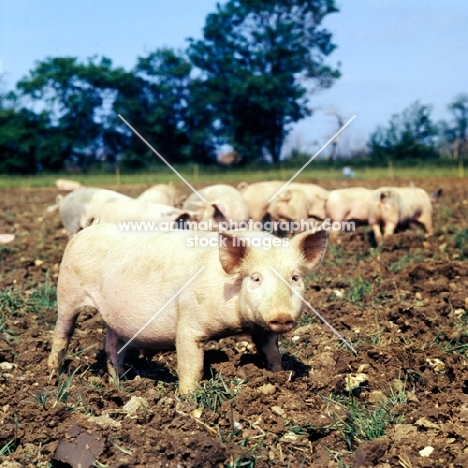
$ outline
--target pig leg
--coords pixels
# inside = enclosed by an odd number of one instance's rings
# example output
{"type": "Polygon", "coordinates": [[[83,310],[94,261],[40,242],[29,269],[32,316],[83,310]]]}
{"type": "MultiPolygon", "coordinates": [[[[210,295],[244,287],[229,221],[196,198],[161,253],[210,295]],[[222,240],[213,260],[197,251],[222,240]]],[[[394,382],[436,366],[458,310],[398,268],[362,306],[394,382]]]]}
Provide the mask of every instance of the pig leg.
{"type": "Polygon", "coordinates": [[[423,225],[425,233],[426,238],[433,235],[433,231],[431,214],[424,213],[416,220],[423,225]]]}
{"type": "Polygon", "coordinates": [[[71,338],[73,334],[76,319],[79,313],[79,308],[72,313],[71,317],[65,314],[59,312],[56,326],[54,332],[52,344],[52,349],[48,359],[48,366],[50,370],[57,370],[63,363],[69,344],[71,338]],[[63,315],[67,316],[64,319],[63,315]]]}
{"type": "Polygon", "coordinates": [[[107,358],[107,363],[109,378],[110,382],[118,383],[120,374],[121,376],[124,372],[124,363],[127,347],[119,353],[118,352],[122,347],[125,344],[111,328],[107,327],[105,339],[105,350],[107,358]]]}
{"type": "Polygon", "coordinates": [[[268,369],[275,372],[282,370],[282,364],[281,355],[279,351],[278,344],[278,338],[277,334],[262,330],[252,334],[252,338],[257,349],[257,350],[265,361],[265,364],[268,369]]]}
{"type": "Polygon", "coordinates": [[[193,333],[182,331],[178,328],[176,338],[177,370],[179,378],[179,391],[180,395],[184,395],[196,389],[197,383],[201,380],[203,375],[204,355],[203,340],[194,338],[193,333]]]}
{"type": "MultiPolygon", "coordinates": [[[[331,229],[328,231],[329,241],[332,242],[338,239],[339,237],[340,232],[332,229],[331,229]]],[[[335,218],[330,220],[330,226],[336,221],[342,223],[342,219],[340,218],[335,218]]]]}
{"type": "Polygon", "coordinates": [[[380,244],[382,240],[382,237],[380,223],[374,223],[376,224],[372,224],[371,227],[373,231],[375,239],[378,245],[379,244],[380,244]]]}
{"type": "Polygon", "coordinates": [[[396,227],[396,223],[391,222],[387,222],[384,226],[384,234],[383,232],[384,237],[387,237],[393,234],[394,234],[395,229],[396,227]]]}

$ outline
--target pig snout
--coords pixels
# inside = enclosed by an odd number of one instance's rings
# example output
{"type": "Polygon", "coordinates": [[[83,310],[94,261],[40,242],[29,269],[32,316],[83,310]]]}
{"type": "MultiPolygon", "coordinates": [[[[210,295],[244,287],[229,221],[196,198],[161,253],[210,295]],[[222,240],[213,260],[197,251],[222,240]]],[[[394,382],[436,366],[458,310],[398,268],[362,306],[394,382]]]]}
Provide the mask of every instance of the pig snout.
{"type": "Polygon", "coordinates": [[[291,331],[294,324],[294,321],[290,314],[281,313],[276,315],[273,319],[267,322],[267,324],[270,330],[275,333],[285,333],[291,331]]]}

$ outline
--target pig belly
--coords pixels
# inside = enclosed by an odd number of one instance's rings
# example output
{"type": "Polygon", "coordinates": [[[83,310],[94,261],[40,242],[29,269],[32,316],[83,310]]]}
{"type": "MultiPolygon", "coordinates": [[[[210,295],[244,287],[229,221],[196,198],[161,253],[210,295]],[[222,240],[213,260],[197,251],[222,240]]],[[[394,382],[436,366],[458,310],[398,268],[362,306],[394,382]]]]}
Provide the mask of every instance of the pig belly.
{"type": "Polygon", "coordinates": [[[145,304],[138,304],[136,299],[135,305],[123,308],[116,305],[114,301],[105,302],[101,304],[97,304],[102,317],[107,326],[113,330],[119,337],[122,342],[126,343],[131,340],[130,346],[138,348],[146,348],[166,350],[175,349],[176,325],[176,311],[173,304],[168,306],[163,310],[159,312],[165,301],[155,307],[150,305],[145,307],[145,304]]]}

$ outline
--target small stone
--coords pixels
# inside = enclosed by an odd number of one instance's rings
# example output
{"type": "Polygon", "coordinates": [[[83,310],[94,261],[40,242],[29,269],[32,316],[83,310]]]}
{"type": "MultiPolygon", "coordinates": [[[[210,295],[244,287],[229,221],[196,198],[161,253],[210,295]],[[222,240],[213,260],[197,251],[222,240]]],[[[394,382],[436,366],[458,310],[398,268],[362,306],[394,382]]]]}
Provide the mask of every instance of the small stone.
{"type": "Polygon", "coordinates": [[[432,359],[431,358],[427,358],[426,361],[432,367],[435,372],[443,372],[445,369],[445,365],[441,360],[436,358],[432,359]]]}
{"type": "Polygon", "coordinates": [[[303,334],[310,333],[314,329],[314,325],[313,324],[309,324],[307,325],[301,326],[294,330],[294,334],[297,336],[299,336],[303,334]]]}
{"type": "Polygon", "coordinates": [[[108,414],[104,414],[102,415],[97,417],[93,416],[87,419],[88,422],[93,423],[99,425],[103,427],[112,427],[119,428],[121,427],[121,423],[112,419],[108,414]]]}
{"type": "Polygon", "coordinates": [[[123,411],[128,413],[129,414],[133,414],[137,412],[138,411],[147,411],[149,408],[148,402],[145,398],[136,396],[132,396],[130,400],[123,406],[123,411]]]}
{"type": "Polygon", "coordinates": [[[423,300],[423,296],[422,296],[421,292],[416,292],[415,297],[416,300],[421,301],[423,300]]]}
{"type": "Polygon", "coordinates": [[[291,442],[291,443],[303,438],[303,437],[299,435],[292,432],[288,432],[284,434],[280,440],[280,441],[285,442],[291,442]]]}
{"type": "Polygon", "coordinates": [[[159,400],[159,404],[162,406],[169,407],[173,406],[175,400],[169,397],[164,397],[159,400]]]}
{"type": "Polygon", "coordinates": [[[371,366],[368,364],[361,364],[358,369],[357,372],[359,374],[363,372],[371,366]]]}
{"type": "Polygon", "coordinates": [[[271,409],[273,413],[284,418],[286,418],[287,417],[285,412],[281,407],[277,406],[272,406],[271,409]]]}
{"type": "Polygon", "coordinates": [[[371,403],[380,403],[386,401],[387,398],[386,397],[381,391],[373,391],[369,394],[368,401],[371,403]]]}
{"type": "Polygon", "coordinates": [[[7,362],[3,362],[1,363],[0,364],[0,370],[4,371],[11,370],[13,369],[14,365],[14,364],[7,362]]]}
{"type": "Polygon", "coordinates": [[[246,352],[248,348],[249,342],[247,341],[240,341],[235,344],[235,348],[237,352],[242,353],[246,352]]]}
{"type": "Polygon", "coordinates": [[[4,244],[9,243],[13,241],[15,237],[13,234],[0,234],[0,244],[4,244]]]}
{"type": "Polygon", "coordinates": [[[403,439],[413,438],[416,437],[417,432],[417,428],[415,425],[405,424],[396,424],[390,429],[389,434],[390,438],[396,441],[403,439]]]}
{"type": "Polygon", "coordinates": [[[196,408],[190,412],[190,415],[195,419],[200,419],[202,415],[203,411],[203,409],[201,408],[196,408]]]}
{"type": "Polygon", "coordinates": [[[410,402],[412,402],[420,404],[420,401],[416,395],[412,393],[407,391],[406,394],[407,400],[410,402]]]}
{"type": "Polygon", "coordinates": [[[23,465],[17,462],[13,461],[6,460],[0,464],[0,468],[23,468],[23,465]]]}
{"type": "Polygon", "coordinates": [[[257,390],[264,395],[273,395],[276,391],[276,387],[273,385],[269,383],[268,383],[259,387],[257,390]]]}
{"type": "Polygon", "coordinates": [[[419,451],[420,456],[428,458],[433,453],[434,449],[432,446],[426,446],[425,448],[419,451]]]}
{"type": "Polygon", "coordinates": [[[360,385],[368,380],[368,376],[365,374],[361,373],[357,373],[355,374],[349,374],[345,376],[345,389],[349,392],[359,387],[360,385]]]}
{"type": "Polygon", "coordinates": [[[423,427],[427,429],[439,429],[439,425],[436,424],[428,420],[427,418],[421,417],[414,423],[418,426],[423,427]]]}

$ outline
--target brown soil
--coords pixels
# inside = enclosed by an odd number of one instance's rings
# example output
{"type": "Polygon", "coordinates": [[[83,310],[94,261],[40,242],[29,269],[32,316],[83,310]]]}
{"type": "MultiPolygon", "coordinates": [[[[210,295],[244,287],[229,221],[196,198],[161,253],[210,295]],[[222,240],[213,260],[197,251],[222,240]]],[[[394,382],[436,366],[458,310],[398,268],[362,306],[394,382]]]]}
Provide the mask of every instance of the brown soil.
{"type": "MultiPolygon", "coordinates": [[[[248,337],[235,337],[207,344],[205,386],[209,386],[210,372],[221,377],[233,398],[222,401],[223,385],[210,395],[220,395],[215,411],[191,400],[182,400],[177,396],[176,352],[156,353],[153,357],[134,351],[130,354],[128,380],[116,385],[109,383],[102,349],[104,328],[101,318],[90,312],[81,314],[68,354],[67,369],[59,381],[50,377],[46,365],[56,313],[54,291],[58,268],[67,239],[56,213],[45,213],[45,208],[54,202],[56,192],[51,189],[1,191],[0,232],[15,232],[15,242],[0,247],[0,364],[0,386],[0,466],[42,466],[177,467],[255,466],[260,467],[464,467],[468,466],[468,244],[468,184],[464,179],[414,181],[430,192],[442,185],[445,191],[434,212],[435,236],[425,242],[419,226],[392,236],[380,250],[375,248],[369,228],[361,227],[332,241],[320,272],[310,278],[308,300],[359,352],[355,357],[308,309],[294,331],[280,338],[285,371],[274,374],[260,367],[253,346],[247,346],[248,337]],[[131,413],[123,407],[133,397],[143,397],[148,404],[131,413]],[[351,392],[346,389],[350,374],[365,374],[363,382],[351,392]],[[367,414],[367,418],[356,419],[359,412],[367,414]],[[370,424],[382,420],[380,429],[370,424]]],[[[366,184],[371,187],[387,184],[406,185],[404,181],[374,181],[366,184]]],[[[323,183],[328,189],[352,185],[353,181],[323,183]]],[[[144,187],[120,187],[121,191],[136,196],[144,187]]]]}

